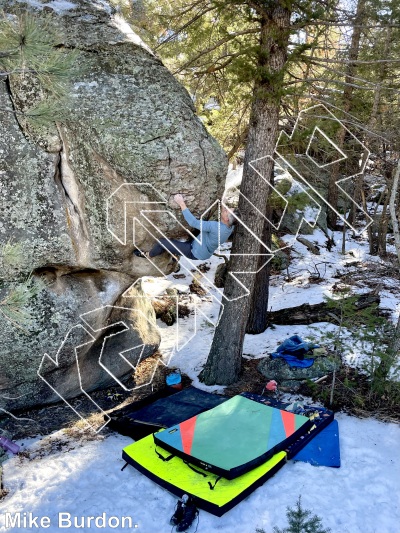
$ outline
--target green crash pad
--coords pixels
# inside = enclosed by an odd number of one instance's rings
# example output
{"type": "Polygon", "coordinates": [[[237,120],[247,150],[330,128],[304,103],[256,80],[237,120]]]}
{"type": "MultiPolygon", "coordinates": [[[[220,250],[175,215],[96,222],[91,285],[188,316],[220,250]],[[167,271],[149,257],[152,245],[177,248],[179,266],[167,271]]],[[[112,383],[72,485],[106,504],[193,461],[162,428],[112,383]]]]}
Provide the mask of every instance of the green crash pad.
{"type": "Polygon", "coordinates": [[[233,479],[251,470],[266,461],[278,452],[284,450],[308,430],[313,423],[306,417],[268,406],[241,396],[236,396],[211,409],[155,434],[154,443],[169,452],[202,468],[228,479],[233,479]]]}
{"type": "MultiPolygon", "coordinates": [[[[280,452],[254,469],[232,480],[225,479],[198,467],[192,468],[176,455],[170,458],[165,454],[166,460],[162,460],[156,452],[156,447],[152,434],[124,448],[122,454],[124,460],[149,478],[179,497],[186,493],[194,498],[196,506],[205,510],[217,516],[221,516],[235,506],[269,478],[286,463],[286,452],[280,452]]],[[[158,448],[158,453],[163,452],[158,448]]]]}

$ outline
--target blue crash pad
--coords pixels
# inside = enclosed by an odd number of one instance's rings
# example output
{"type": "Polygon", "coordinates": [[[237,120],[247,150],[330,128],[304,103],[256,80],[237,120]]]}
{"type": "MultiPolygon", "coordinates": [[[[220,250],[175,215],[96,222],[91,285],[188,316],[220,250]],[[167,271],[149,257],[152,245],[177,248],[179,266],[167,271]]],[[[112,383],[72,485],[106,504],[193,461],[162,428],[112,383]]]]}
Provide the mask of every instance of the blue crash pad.
{"type": "Polygon", "coordinates": [[[319,466],[340,467],[339,427],[337,421],[333,420],[329,425],[322,430],[298,453],[293,458],[294,461],[301,461],[309,463],[315,466],[319,466]]]}

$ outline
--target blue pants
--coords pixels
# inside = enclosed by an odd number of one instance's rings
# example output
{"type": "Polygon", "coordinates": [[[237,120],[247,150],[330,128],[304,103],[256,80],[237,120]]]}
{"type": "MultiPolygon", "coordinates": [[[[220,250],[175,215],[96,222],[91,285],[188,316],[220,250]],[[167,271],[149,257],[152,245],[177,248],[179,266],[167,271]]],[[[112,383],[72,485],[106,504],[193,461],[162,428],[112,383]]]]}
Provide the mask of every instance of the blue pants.
{"type": "Polygon", "coordinates": [[[150,257],[154,257],[159,255],[166,251],[170,251],[173,255],[182,255],[189,258],[189,259],[196,260],[197,258],[193,256],[192,252],[191,247],[193,240],[185,241],[180,241],[176,239],[169,239],[161,238],[156,243],[150,251],[149,254],[150,257]]]}

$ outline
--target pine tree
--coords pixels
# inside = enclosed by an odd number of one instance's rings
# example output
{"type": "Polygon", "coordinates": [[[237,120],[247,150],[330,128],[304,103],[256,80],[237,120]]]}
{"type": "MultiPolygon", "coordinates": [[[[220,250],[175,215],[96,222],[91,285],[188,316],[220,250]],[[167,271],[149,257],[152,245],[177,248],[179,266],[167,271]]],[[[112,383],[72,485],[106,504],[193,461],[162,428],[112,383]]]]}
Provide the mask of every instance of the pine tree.
{"type": "MultiPolygon", "coordinates": [[[[154,17],[148,16],[142,31],[155,35],[150,43],[176,76],[184,82],[194,100],[199,114],[208,128],[220,141],[231,157],[240,147],[246,146],[243,180],[241,192],[266,214],[267,204],[267,191],[251,191],[251,184],[253,176],[248,162],[266,155],[273,155],[277,130],[284,127],[289,133],[299,110],[316,102],[327,104],[335,111],[343,105],[343,87],[350,87],[352,114],[344,112],[345,125],[355,125],[363,133],[373,101],[375,67],[381,64],[379,59],[367,57],[374,52],[369,39],[372,33],[381,31],[389,0],[365,0],[368,8],[366,17],[356,18],[352,31],[362,24],[359,38],[354,34],[354,48],[347,32],[354,21],[353,5],[346,8],[328,0],[292,2],[213,0],[178,0],[173,3],[166,0],[141,0],[140,8],[150,9],[154,17]],[[287,10],[285,24],[277,23],[275,10],[287,10]],[[374,6],[379,4],[377,17],[373,19],[374,6]]],[[[208,383],[230,383],[238,377],[243,339],[246,331],[257,332],[265,329],[264,313],[268,302],[268,272],[264,268],[258,276],[242,277],[242,281],[250,290],[250,304],[243,301],[230,302],[236,294],[229,275],[225,289],[225,308],[215,335],[209,358],[201,377],[208,383]]],[[[230,271],[258,271],[260,266],[255,259],[260,250],[252,247],[239,227],[234,238],[230,271]],[[235,254],[248,253],[246,264],[242,264],[235,254]]],[[[246,211],[246,205],[242,202],[245,223],[260,237],[269,242],[269,230],[257,216],[246,211]]],[[[261,171],[264,176],[272,176],[272,165],[266,165],[261,171]]],[[[387,114],[393,116],[393,106],[387,114]]],[[[386,77],[383,84],[389,85],[386,77]]]]}
{"type": "Polygon", "coordinates": [[[240,275],[240,280],[250,293],[250,298],[238,298],[238,293],[241,289],[232,277],[228,275],[224,292],[224,308],[215,332],[209,356],[200,378],[207,384],[230,384],[237,380],[241,370],[242,347],[248,319],[252,294],[255,282],[255,273],[259,268],[260,245],[252,235],[264,235],[264,218],[258,213],[265,213],[270,189],[267,184],[261,187],[250,164],[254,160],[262,158],[259,171],[262,175],[268,177],[272,175],[272,159],[264,156],[272,156],[278,133],[279,111],[284,70],[287,58],[287,49],[290,30],[291,2],[278,2],[267,6],[261,1],[257,6],[260,23],[260,42],[258,50],[258,68],[255,80],[253,100],[250,115],[250,121],[239,204],[243,221],[252,233],[246,232],[242,225],[238,226],[233,239],[230,268],[234,272],[250,272],[240,275]]]}
{"type": "Polygon", "coordinates": [[[14,113],[18,121],[22,124],[36,128],[44,127],[55,121],[64,118],[64,101],[67,97],[69,80],[78,73],[78,51],[65,51],[56,47],[58,40],[57,35],[52,26],[50,18],[40,18],[27,11],[17,11],[12,14],[0,10],[0,79],[4,80],[12,93],[13,84],[21,84],[32,88],[30,102],[19,102],[18,108],[1,108],[0,111],[14,113]]]}
{"type": "MultiPolygon", "coordinates": [[[[239,207],[243,215],[242,219],[251,232],[245,232],[242,225],[238,227],[233,240],[230,271],[250,273],[240,275],[242,284],[249,290],[250,297],[237,299],[238,283],[229,275],[225,286],[224,307],[214,338],[209,357],[201,377],[207,384],[218,383],[227,384],[235,381],[240,373],[242,347],[246,327],[253,332],[265,330],[265,322],[259,310],[266,311],[268,300],[268,272],[260,262],[265,262],[265,252],[254,238],[254,234],[269,242],[271,232],[264,219],[270,187],[266,183],[260,187],[250,163],[261,158],[259,172],[265,177],[272,179],[273,164],[272,159],[278,134],[282,98],[285,94],[285,77],[291,64],[296,61],[300,54],[312,46],[309,42],[300,42],[289,49],[290,36],[297,33],[311,20],[315,21],[330,10],[330,0],[321,3],[307,0],[299,3],[290,1],[268,2],[263,1],[199,0],[188,3],[181,0],[165,11],[158,1],[159,16],[165,23],[155,48],[156,52],[168,50],[174,59],[168,65],[176,75],[186,75],[186,84],[196,103],[203,105],[203,113],[211,97],[222,107],[225,96],[232,92],[235,98],[239,87],[245,97],[241,103],[246,109],[238,115],[246,117],[229,140],[230,153],[246,140],[246,149],[239,207]],[[204,101],[199,96],[206,95],[208,100],[204,101]],[[253,301],[255,305],[250,314],[253,301]]],[[[215,110],[208,109],[211,128],[215,110]]],[[[232,105],[240,108],[239,99],[232,98],[232,105]]],[[[148,0],[147,5],[155,4],[148,0]]]]}
{"type": "Polygon", "coordinates": [[[322,519],[316,515],[311,516],[311,511],[303,509],[301,505],[301,496],[298,497],[295,508],[287,507],[286,515],[289,523],[288,527],[284,529],[280,529],[276,527],[273,528],[274,533],[330,533],[330,528],[326,529],[322,527],[322,519]]]}

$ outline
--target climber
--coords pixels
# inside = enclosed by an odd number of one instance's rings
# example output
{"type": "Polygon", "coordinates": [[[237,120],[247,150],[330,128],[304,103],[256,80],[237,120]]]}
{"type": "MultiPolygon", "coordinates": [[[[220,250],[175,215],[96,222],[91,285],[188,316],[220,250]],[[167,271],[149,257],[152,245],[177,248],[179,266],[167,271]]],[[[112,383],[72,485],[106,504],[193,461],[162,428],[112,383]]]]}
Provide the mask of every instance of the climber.
{"type": "Polygon", "coordinates": [[[196,219],[187,207],[182,194],[176,194],[173,199],[178,204],[187,223],[193,228],[200,230],[200,234],[196,239],[192,238],[186,241],[162,238],[157,242],[149,252],[144,253],[138,250],[134,250],[134,254],[140,257],[152,258],[161,254],[168,249],[174,256],[178,256],[182,255],[193,260],[204,260],[210,258],[219,245],[227,241],[234,229],[234,225],[235,219],[241,218],[237,209],[231,210],[222,205],[221,210],[221,221],[203,221],[196,219]]]}

